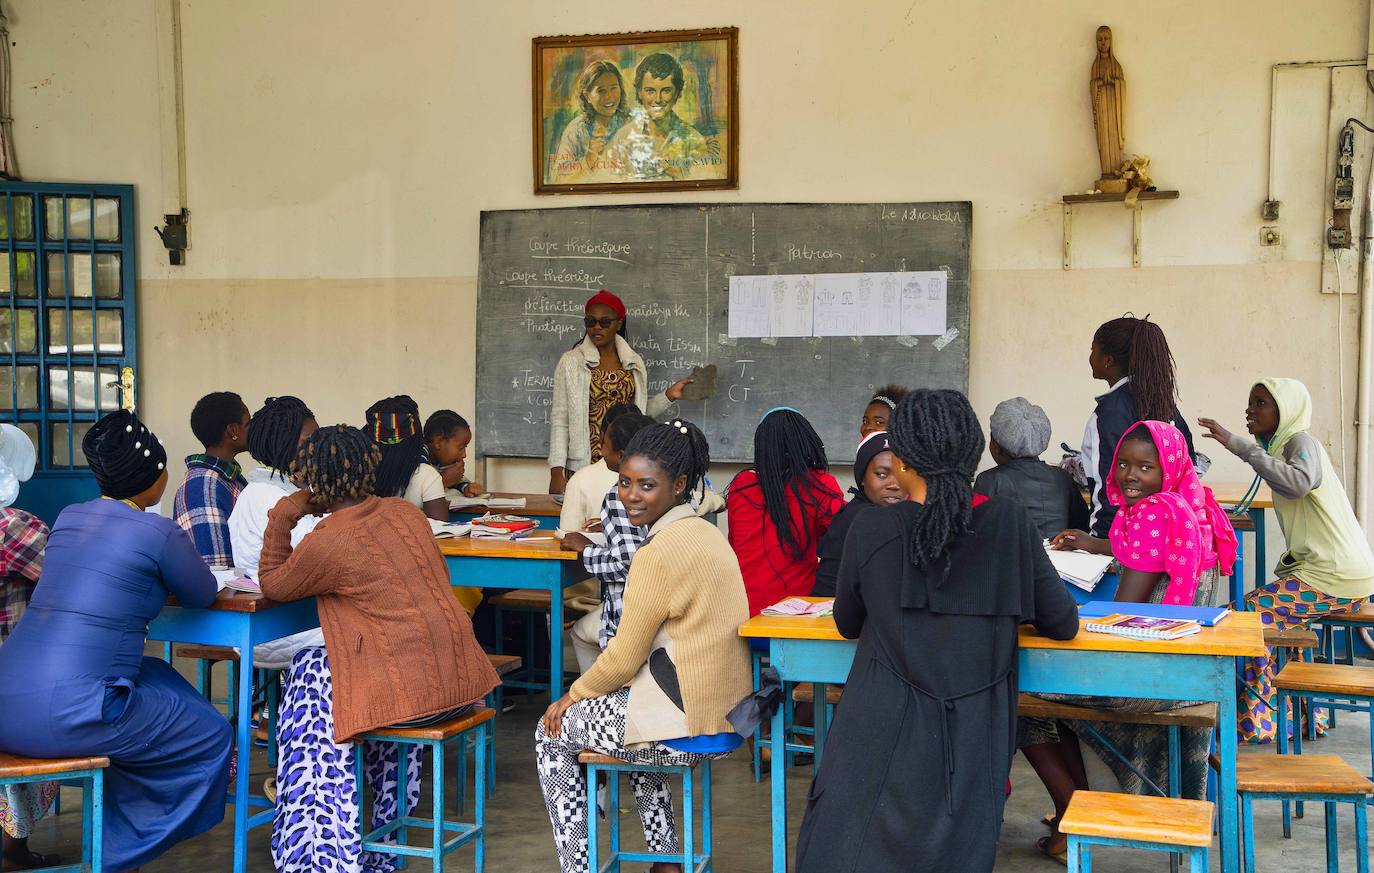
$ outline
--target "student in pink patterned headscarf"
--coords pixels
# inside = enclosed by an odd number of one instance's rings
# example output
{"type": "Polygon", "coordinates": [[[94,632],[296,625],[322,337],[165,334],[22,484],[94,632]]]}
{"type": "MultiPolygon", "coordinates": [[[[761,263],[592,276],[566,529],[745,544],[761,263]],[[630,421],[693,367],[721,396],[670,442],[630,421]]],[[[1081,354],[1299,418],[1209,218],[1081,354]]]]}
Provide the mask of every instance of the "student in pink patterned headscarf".
{"type": "MultiPolygon", "coordinates": [[[[1118,442],[1105,491],[1110,503],[1118,508],[1107,539],[1094,538],[1081,531],[1065,531],[1053,539],[1055,548],[1085,550],[1114,555],[1121,566],[1117,602],[1148,602],[1201,606],[1212,605],[1219,576],[1233,570],[1237,543],[1230,521],[1195,475],[1185,436],[1172,425],[1154,420],[1133,424],[1118,442]]],[[[1018,746],[1044,782],[1056,812],[1045,820],[1052,832],[1036,844],[1042,853],[1063,860],[1067,840],[1056,828],[1074,791],[1088,789],[1080,743],[1087,745],[1101,757],[1129,793],[1149,793],[1140,773],[1158,785],[1168,784],[1169,741],[1165,727],[1114,722],[1089,722],[1095,733],[1073,730],[1078,723],[1021,717],[1018,721],[1018,746]],[[1104,747],[1102,738],[1131,763],[1129,767],[1104,747]]],[[[1205,797],[1210,730],[1185,728],[1181,732],[1181,795],[1188,798],[1205,797]]],[[[1106,710],[1146,712],[1187,706],[1187,701],[1042,694],[1048,699],[1106,710]]]]}
{"type": "Polygon", "coordinates": [[[1117,445],[1106,493],[1111,504],[1118,508],[1107,541],[1091,537],[1081,531],[1065,531],[1053,539],[1056,549],[1080,548],[1114,556],[1122,566],[1116,601],[1151,602],[1184,605],[1209,605],[1217,576],[1232,572],[1238,544],[1229,519],[1195,473],[1183,434],[1171,424],[1146,420],[1131,427],[1117,445]],[[1199,591],[1205,573],[1208,579],[1199,591]]]}

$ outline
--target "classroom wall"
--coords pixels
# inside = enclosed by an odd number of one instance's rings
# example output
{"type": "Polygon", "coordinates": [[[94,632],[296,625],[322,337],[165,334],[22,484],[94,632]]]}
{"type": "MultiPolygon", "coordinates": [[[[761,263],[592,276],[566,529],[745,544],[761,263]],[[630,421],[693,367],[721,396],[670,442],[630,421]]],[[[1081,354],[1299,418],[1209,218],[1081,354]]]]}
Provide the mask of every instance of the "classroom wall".
{"type": "MultiPolygon", "coordinates": [[[[1004,397],[1021,394],[1046,406],[1059,440],[1077,444],[1095,392],[1085,361],[1094,326],[1129,309],[1163,324],[1178,359],[1184,412],[1216,416],[1240,429],[1246,388],[1259,374],[1279,372],[1305,379],[1315,395],[1316,429],[1340,467],[1341,427],[1354,416],[1355,299],[1321,295],[1317,228],[1292,223],[1319,213],[1325,162],[1325,70],[1286,78],[1282,141],[1286,246],[1259,247],[1259,206],[1265,195],[1270,65],[1278,61],[1358,58],[1366,51],[1366,10],[1363,0],[1154,0],[1147,15],[1126,0],[1067,0],[1052,4],[874,0],[861,4],[702,0],[689,4],[558,5],[522,0],[484,4],[414,0],[401,4],[183,0],[187,167],[193,244],[185,267],[170,267],[154,233],[165,196],[159,141],[157,45],[153,1],[10,0],[19,165],[30,179],[133,182],[140,195],[141,408],[177,456],[193,449],[187,410],[206,389],[235,389],[255,404],[268,394],[298,392],[326,421],[359,419],[372,399],[405,390],[426,410],[442,405],[472,412],[478,210],[675,201],[861,201],[969,199],[974,205],[970,394],[983,417],[1004,397]],[[535,35],[722,25],[740,26],[741,187],[735,193],[537,198],[530,191],[529,38],[535,35]],[[1095,26],[1111,23],[1129,86],[1128,151],[1150,155],[1157,184],[1182,191],[1181,199],[1145,209],[1144,268],[1130,269],[1130,215],[1118,206],[1079,208],[1074,220],[1076,270],[1061,270],[1061,194],[1088,190],[1098,171],[1086,89],[1095,26]],[[1347,412],[1338,408],[1343,364],[1347,412]]],[[[532,491],[547,481],[538,462],[504,462],[489,470],[489,485],[532,491]]],[[[1249,478],[1218,446],[1216,480],[1249,478]]],[[[804,409],[821,398],[785,398],[804,409]]]]}

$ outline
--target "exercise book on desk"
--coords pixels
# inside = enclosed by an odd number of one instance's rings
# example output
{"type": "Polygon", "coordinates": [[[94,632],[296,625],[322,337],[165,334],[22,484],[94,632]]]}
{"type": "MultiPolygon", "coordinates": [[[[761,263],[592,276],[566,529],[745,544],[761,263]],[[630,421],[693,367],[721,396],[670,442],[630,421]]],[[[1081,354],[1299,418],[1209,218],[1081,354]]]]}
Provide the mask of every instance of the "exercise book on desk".
{"type": "Polygon", "coordinates": [[[1092,592],[1113,564],[1113,558],[1109,555],[1099,555],[1080,550],[1070,551],[1058,551],[1050,549],[1046,540],[1046,551],[1057,572],[1063,580],[1085,591],[1092,592]]]}
{"type": "Polygon", "coordinates": [[[470,536],[475,539],[510,539],[518,537],[522,533],[536,529],[537,525],[533,520],[518,516],[503,514],[487,514],[473,520],[470,524],[470,536]]]}
{"type": "Polygon", "coordinates": [[[523,509],[527,506],[525,497],[513,498],[501,498],[486,494],[475,497],[468,497],[463,495],[455,489],[450,489],[445,493],[449,503],[450,511],[460,511],[476,508],[499,509],[523,509]]]}
{"type": "Polygon", "coordinates": [[[580,534],[588,539],[593,545],[600,546],[605,546],[607,542],[606,534],[602,531],[587,531],[583,530],[575,531],[566,531],[560,528],[555,531],[556,536],[560,541],[569,533],[575,532],[580,534]]]}
{"type": "Polygon", "coordinates": [[[1084,629],[1090,632],[1110,634],[1129,638],[1151,640],[1159,639],[1170,640],[1200,632],[1201,628],[1196,621],[1178,620],[1117,613],[1086,623],[1084,629]]]}
{"type": "Polygon", "coordinates": [[[817,601],[811,601],[801,598],[787,598],[763,609],[761,614],[771,616],[806,616],[815,617],[832,615],[834,603],[833,599],[817,601]]]}
{"type": "Polygon", "coordinates": [[[1096,618],[1118,613],[1127,608],[1131,614],[1148,617],[1189,621],[1194,621],[1202,627],[1214,627],[1232,611],[1226,607],[1204,607],[1146,603],[1135,603],[1125,604],[1113,601],[1095,601],[1079,606],[1079,615],[1083,618],[1096,618]]]}
{"type": "Polygon", "coordinates": [[[443,522],[430,518],[429,522],[433,533],[436,538],[452,538],[468,536],[472,527],[469,523],[443,522]]]}

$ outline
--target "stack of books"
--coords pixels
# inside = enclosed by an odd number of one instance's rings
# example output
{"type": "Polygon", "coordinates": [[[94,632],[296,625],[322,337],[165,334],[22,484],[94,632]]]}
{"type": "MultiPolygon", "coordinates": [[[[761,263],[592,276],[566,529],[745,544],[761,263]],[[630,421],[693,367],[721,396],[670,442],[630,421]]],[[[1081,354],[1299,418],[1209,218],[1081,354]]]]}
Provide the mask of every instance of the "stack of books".
{"type": "Polygon", "coordinates": [[[1087,592],[1092,592],[1113,564],[1113,558],[1109,555],[1099,555],[1080,550],[1074,551],[1057,551],[1050,548],[1046,540],[1047,554],[1062,579],[1070,584],[1087,592]]]}
{"type": "Polygon", "coordinates": [[[436,538],[457,538],[469,535],[471,526],[469,523],[451,522],[443,522],[430,518],[429,522],[433,533],[436,538]]]}
{"type": "Polygon", "coordinates": [[[810,616],[815,617],[831,615],[833,611],[834,599],[811,601],[798,597],[785,599],[763,609],[761,614],[771,616],[810,616]]]}
{"type": "Polygon", "coordinates": [[[524,533],[535,529],[538,525],[533,520],[514,515],[494,514],[487,514],[473,520],[470,524],[470,536],[475,539],[513,539],[524,533]]]}
{"type": "Polygon", "coordinates": [[[1153,617],[1120,613],[1116,613],[1088,622],[1084,629],[1091,632],[1111,634],[1134,639],[1153,640],[1170,640],[1198,633],[1202,627],[1196,621],[1153,617]]]}

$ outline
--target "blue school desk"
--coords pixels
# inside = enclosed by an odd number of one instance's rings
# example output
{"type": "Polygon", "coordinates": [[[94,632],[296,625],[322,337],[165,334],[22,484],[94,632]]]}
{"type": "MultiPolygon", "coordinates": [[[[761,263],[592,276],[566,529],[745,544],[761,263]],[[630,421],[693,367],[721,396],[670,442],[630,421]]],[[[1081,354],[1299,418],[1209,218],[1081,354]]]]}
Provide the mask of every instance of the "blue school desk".
{"type": "MultiPolygon", "coordinates": [[[[491,496],[503,498],[525,498],[526,506],[522,509],[495,509],[490,512],[497,514],[511,514],[529,518],[537,523],[539,528],[552,530],[557,529],[561,512],[561,503],[554,500],[552,495],[540,494],[494,493],[491,496]]],[[[483,507],[472,507],[459,511],[450,511],[450,521],[469,522],[488,512],[483,507]]]]}
{"type": "MultiPolygon", "coordinates": [[[[1177,641],[1139,641],[1109,635],[1080,632],[1076,639],[1059,643],[1038,635],[1027,625],[1020,633],[1019,689],[1024,692],[1048,692],[1217,702],[1219,711],[1221,773],[1218,794],[1223,873],[1239,873],[1238,806],[1236,787],[1236,689],[1235,658],[1256,656],[1266,652],[1258,613],[1233,613],[1217,626],[1177,641]]],[[[823,699],[824,684],[846,683],[858,643],[840,638],[832,617],[774,617],[758,615],[740,627],[741,636],[769,639],[771,664],[784,682],[818,682],[815,699],[823,699]]],[[[773,717],[771,732],[772,852],[774,873],[787,873],[786,792],[783,713],[781,706],[773,717]]],[[[822,707],[817,707],[816,756],[821,757],[825,726],[822,707]]]]}
{"type": "Polygon", "coordinates": [[[212,606],[202,609],[182,607],[172,598],[150,625],[148,639],[174,642],[237,647],[240,652],[239,684],[235,717],[238,774],[227,802],[234,803],[234,873],[246,873],[247,831],[272,821],[276,809],[264,796],[249,794],[250,780],[252,685],[254,673],[252,655],[254,645],[318,627],[319,621],[314,598],[279,604],[260,595],[224,591],[212,606]],[[250,816],[251,807],[260,807],[264,810],[250,816]]]}
{"type": "Polygon", "coordinates": [[[453,586],[506,589],[524,588],[550,591],[550,643],[551,701],[563,695],[563,661],[562,628],[564,613],[562,591],[587,577],[577,552],[563,550],[551,535],[546,539],[508,541],[461,538],[448,538],[437,540],[448,567],[453,586]]]}

